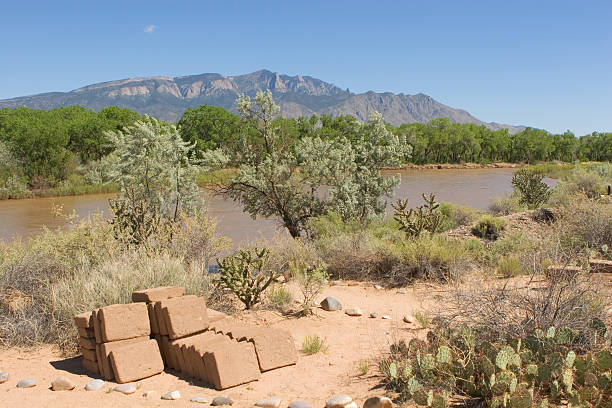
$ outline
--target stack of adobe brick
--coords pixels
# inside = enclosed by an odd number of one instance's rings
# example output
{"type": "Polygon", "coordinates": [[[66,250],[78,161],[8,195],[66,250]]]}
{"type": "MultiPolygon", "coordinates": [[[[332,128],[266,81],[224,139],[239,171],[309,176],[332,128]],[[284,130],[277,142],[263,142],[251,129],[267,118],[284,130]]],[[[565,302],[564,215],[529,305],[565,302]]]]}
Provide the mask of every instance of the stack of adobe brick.
{"type": "Polygon", "coordinates": [[[94,334],[94,338],[82,337],[84,365],[92,365],[86,357],[93,355],[100,373],[108,380],[115,378],[118,382],[135,381],[161,372],[165,366],[212,385],[219,390],[258,380],[262,372],[297,363],[297,355],[293,339],[289,333],[278,330],[247,326],[221,313],[207,309],[204,299],[191,295],[184,295],[184,289],[179,287],[160,287],[132,293],[133,303],[125,305],[112,305],[78,316],[75,320],[80,333],[94,334]],[[94,343],[95,353],[90,352],[94,343]]]}
{"type": "Polygon", "coordinates": [[[97,359],[95,335],[94,330],[92,312],[86,312],[75,316],[74,320],[79,334],[79,346],[82,356],[82,366],[88,373],[99,374],[98,359],[97,359]]]}

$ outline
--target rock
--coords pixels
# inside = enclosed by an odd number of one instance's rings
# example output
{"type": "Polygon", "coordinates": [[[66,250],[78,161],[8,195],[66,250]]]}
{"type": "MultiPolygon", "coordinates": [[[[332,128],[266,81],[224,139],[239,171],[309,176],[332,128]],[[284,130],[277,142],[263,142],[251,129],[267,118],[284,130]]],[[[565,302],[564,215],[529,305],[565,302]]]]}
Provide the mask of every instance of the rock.
{"type": "Polygon", "coordinates": [[[86,384],[85,389],[87,391],[95,391],[100,389],[105,385],[105,381],[104,381],[100,379],[93,379],[86,384]]]}
{"type": "Polygon", "coordinates": [[[76,384],[74,383],[68,378],[64,376],[61,376],[57,378],[51,383],[51,387],[53,391],[60,391],[73,390],[76,386],[76,384]]]}
{"type": "Polygon", "coordinates": [[[0,384],[4,383],[4,382],[8,381],[9,377],[9,373],[7,372],[0,372],[0,384]]]}
{"type": "Polygon", "coordinates": [[[355,401],[354,401],[350,403],[343,407],[346,408],[357,408],[357,405],[355,401]]]}
{"type": "Polygon", "coordinates": [[[215,397],[212,401],[211,406],[218,406],[231,405],[233,404],[233,400],[229,399],[231,398],[223,397],[215,397]]]}
{"type": "Polygon", "coordinates": [[[189,400],[192,402],[201,403],[207,403],[208,401],[205,397],[195,396],[197,397],[193,397],[189,400]]]}
{"type": "Polygon", "coordinates": [[[18,388],[29,388],[33,387],[37,385],[36,380],[30,378],[26,378],[19,381],[16,386],[18,388]]]}
{"type": "Polygon", "coordinates": [[[346,310],[345,313],[350,316],[362,316],[362,311],[357,307],[353,308],[351,308],[346,310]]]}
{"type": "Polygon", "coordinates": [[[404,289],[400,289],[395,292],[398,294],[406,294],[406,290],[404,289]]]}
{"type": "Polygon", "coordinates": [[[374,288],[378,290],[381,290],[382,288],[382,286],[380,285],[374,285],[374,288]]]}
{"type": "Polygon", "coordinates": [[[177,390],[163,394],[161,397],[161,399],[166,400],[177,400],[181,398],[180,392],[177,390]]]}
{"type": "Polygon", "coordinates": [[[367,399],[364,404],[362,408],[392,408],[393,406],[392,400],[386,397],[380,397],[376,396],[378,397],[372,397],[367,399]]]}
{"type": "Polygon", "coordinates": [[[322,308],[326,311],[334,311],[342,309],[342,306],[340,302],[336,299],[332,297],[327,297],[320,304],[322,308]]]}
{"type": "Polygon", "coordinates": [[[391,319],[391,316],[387,315],[382,315],[382,319],[389,320],[387,319],[391,319]]]}
{"type": "Polygon", "coordinates": [[[279,408],[281,402],[280,398],[268,398],[256,402],[255,406],[263,408],[279,408]]]}
{"type": "Polygon", "coordinates": [[[310,404],[304,401],[296,401],[289,404],[288,408],[312,408],[310,404]]]}
{"type": "Polygon", "coordinates": [[[371,312],[369,316],[371,318],[377,318],[378,314],[377,312],[371,312]]]}
{"type": "Polygon", "coordinates": [[[340,395],[334,397],[327,401],[326,406],[326,408],[343,408],[352,402],[352,398],[350,396],[344,395],[340,395]]]}
{"type": "Polygon", "coordinates": [[[406,323],[412,323],[412,321],[408,315],[407,315],[403,317],[403,321],[406,323]]]}
{"type": "Polygon", "coordinates": [[[145,398],[147,398],[154,394],[156,392],[152,390],[144,392],[142,396],[145,398]]]}
{"type": "Polygon", "coordinates": [[[122,384],[113,388],[114,391],[122,393],[127,395],[135,393],[137,389],[133,384],[122,384]]]}

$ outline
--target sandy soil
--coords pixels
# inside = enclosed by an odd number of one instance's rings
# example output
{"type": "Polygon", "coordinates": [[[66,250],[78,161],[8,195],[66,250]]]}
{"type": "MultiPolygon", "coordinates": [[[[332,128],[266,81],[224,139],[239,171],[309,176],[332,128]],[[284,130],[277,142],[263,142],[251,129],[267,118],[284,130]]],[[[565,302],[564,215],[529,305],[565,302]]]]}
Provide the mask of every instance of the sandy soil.
{"type": "Polygon", "coordinates": [[[210,401],[218,395],[233,398],[235,407],[251,407],[257,400],[269,397],[280,397],[284,407],[294,400],[307,400],[314,407],[324,407],[326,399],[339,394],[350,394],[361,407],[367,397],[386,394],[378,376],[377,361],[396,339],[425,335],[416,323],[403,323],[402,318],[418,310],[435,307],[434,297],[445,289],[424,285],[407,288],[405,294],[397,293],[396,289],[375,289],[372,284],[343,282],[338,285],[327,287],[318,300],[334,295],[347,308],[357,306],[364,312],[362,317],[350,317],[342,311],[328,312],[318,309],[314,316],[304,318],[286,317],[275,311],[261,310],[242,314],[240,318],[259,325],[282,328],[292,332],[298,351],[306,335],[318,335],[325,338],[328,348],[326,352],[308,356],[301,353],[297,365],[264,373],[259,381],[222,391],[217,391],[169,371],[138,382],[138,392],[128,396],[109,391],[115,384],[109,383],[100,391],[87,392],[82,389],[91,378],[82,371],[79,358],[66,358],[49,346],[34,350],[0,349],[0,371],[9,371],[10,379],[0,386],[0,407],[89,407],[191,407],[199,405],[188,400],[195,396],[204,396],[210,401]],[[63,374],[78,384],[76,390],[54,392],[49,389],[52,380],[63,374]],[[14,386],[21,378],[35,378],[39,384],[32,389],[18,389],[14,386]],[[179,390],[182,398],[177,401],[166,401],[159,399],[164,392],[179,390]],[[370,369],[368,375],[360,376],[358,368],[360,360],[370,360],[370,369]],[[378,319],[368,318],[369,312],[378,312],[378,319]],[[142,395],[147,391],[156,391],[147,398],[142,395]],[[389,320],[380,319],[383,314],[391,316],[389,320]]]}

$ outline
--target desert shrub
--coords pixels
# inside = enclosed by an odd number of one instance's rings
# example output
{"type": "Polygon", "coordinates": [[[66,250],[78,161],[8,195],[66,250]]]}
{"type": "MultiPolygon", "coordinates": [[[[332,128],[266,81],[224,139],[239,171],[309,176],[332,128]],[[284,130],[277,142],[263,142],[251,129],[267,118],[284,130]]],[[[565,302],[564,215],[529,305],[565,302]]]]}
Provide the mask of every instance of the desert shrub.
{"type": "Polygon", "coordinates": [[[270,287],[268,291],[266,296],[268,301],[272,308],[282,311],[284,311],[292,305],[294,299],[292,293],[288,290],[281,284],[270,287]]]}
{"type": "Polygon", "coordinates": [[[487,210],[494,216],[507,215],[525,210],[527,208],[521,204],[518,198],[514,195],[491,199],[491,202],[487,210]]]}
{"type": "Polygon", "coordinates": [[[297,264],[293,266],[295,276],[297,276],[298,283],[303,296],[302,305],[302,310],[304,314],[310,314],[314,300],[322,291],[325,284],[327,283],[329,276],[327,272],[327,265],[323,263],[316,265],[311,265],[297,264]]]}
{"type": "Polygon", "coordinates": [[[444,215],[440,230],[444,231],[471,224],[478,218],[478,211],[472,208],[451,203],[445,202],[440,204],[440,212],[444,215]]]}
{"type": "Polygon", "coordinates": [[[370,367],[370,363],[368,360],[364,359],[358,361],[358,371],[361,376],[365,376],[369,371],[370,367]]]}
{"type": "Polygon", "coordinates": [[[417,405],[439,408],[449,405],[451,398],[460,397],[462,403],[468,406],[527,408],[534,406],[546,407],[550,402],[556,406],[568,402],[572,406],[606,407],[612,397],[611,377],[612,373],[612,355],[606,326],[601,321],[599,328],[601,349],[594,353],[585,353],[573,347],[573,340],[583,334],[566,327],[545,327],[545,331],[538,328],[522,338],[511,337],[490,342],[480,337],[480,331],[464,326],[454,329],[437,329],[429,334],[427,341],[413,339],[407,345],[404,341],[391,345],[391,356],[380,364],[389,387],[400,394],[400,400],[413,400],[417,405]]]}
{"type": "Polygon", "coordinates": [[[316,335],[311,336],[306,336],[302,344],[301,351],[308,355],[312,355],[317,353],[326,351],[328,347],[324,338],[322,338],[316,335]]]}
{"type": "Polygon", "coordinates": [[[17,199],[29,197],[31,194],[27,187],[27,184],[24,179],[16,175],[11,175],[5,180],[4,186],[0,187],[0,199],[17,199]]]}
{"type": "Polygon", "coordinates": [[[559,235],[561,244],[566,248],[570,249],[575,248],[582,250],[583,253],[594,252],[610,258],[610,252],[602,249],[612,248],[612,205],[605,202],[594,201],[587,199],[583,196],[578,195],[571,198],[569,205],[563,207],[559,209],[559,219],[557,223],[557,228],[559,235]]]}
{"type": "Polygon", "coordinates": [[[515,190],[518,194],[520,203],[525,205],[530,209],[534,209],[539,207],[546,203],[550,196],[551,192],[547,184],[542,181],[543,177],[542,175],[526,169],[520,169],[514,173],[512,181],[515,190]]]}
{"type": "Polygon", "coordinates": [[[321,262],[320,255],[311,241],[299,239],[288,239],[287,234],[283,233],[273,236],[275,237],[263,241],[257,245],[264,246],[270,250],[270,258],[269,262],[270,268],[283,275],[287,281],[295,278],[293,265],[303,264],[308,265],[316,264],[321,262]]]}
{"type": "Polygon", "coordinates": [[[497,272],[501,277],[508,278],[515,277],[524,274],[525,270],[520,260],[515,256],[502,257],[497,266],[497,272]]]}
{"type": "Polygon", "coordinates": [[[431,322],[431,317],[426,311],[422,310],[421,311],[417,311],[414,313],[414,317],[420,325],[424,328],[428,328],[431,322]]]}
{"type": "Polygon", "coordinates": [[[394,218],[399,224],[399,228],[403,231],[410,237],[415,237],[426,231],[431,233],[435,233],[439,231],[444,217],[440,209],[440,204],[435,201],[435,195],[430,193],[429,197],[422,194],[425,204],[416,207],[416,209],[408,208],[408,200],[398,200],[391,205],[395,211],[394,218]]]}
{"type": "Polygon", "coordinates": [[[475,227],[472,228],[472,234],[478,237],[484,238],[490,240],[497,240],[502,232],[505,228],[506,224],[505,220],[500,218],[488,216],[483,216],[478,222],[475,227]]]}
{"type": "Polygon", "coordinates": [[[221,260],[217,260],[219,267],[219,276],[218,280],[221,287],[231,290],[245,306],[247,310],[256,304],[260,302],[262,293],[274,282],[278,282],[276,273],[266,268],[269,256],[269,252],[266,248],[261,249],[255,248],[253,249],[242,249],[235,255],[228,256],[221,260]]]}
{"type": "Polygon", "coordinates": [[[606,177],[607,171],[604,167],[592,167],[585,169],[578,165],[566,179],[565,182],[570,190],[576,192],[580,192],[591,198],[595,198],[605,192],[606,177]],[[599,170],[599,169],[601,169],[601,174],[599,170]]]}

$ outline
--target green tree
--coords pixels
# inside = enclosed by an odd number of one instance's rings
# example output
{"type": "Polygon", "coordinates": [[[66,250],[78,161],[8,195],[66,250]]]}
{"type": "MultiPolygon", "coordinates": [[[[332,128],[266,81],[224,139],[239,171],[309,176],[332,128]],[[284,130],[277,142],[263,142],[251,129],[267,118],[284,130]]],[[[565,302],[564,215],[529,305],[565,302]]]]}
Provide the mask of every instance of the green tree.
{"type": "Polygon", "coordinates": [[[547,184],[542,181],[543,177],[542,175],[526,169],[520,169],[514,173],[512,183],[515,189],[519,194],[520,203],[527,205],[529,209],[534,209],[538,208],[548,201],[551,191],[547,184]]]}
{"type": "Polygon", "coordinates": [[[185,111],[178,123],[179,132],[184,140],[190,143],[195,143],[196,152],[218,148],[222,146],[228,146],[233,143],[240,131],[241,127],[241,122],[239,117],[220,107],[208,105],[203,105],[196,108],[190,108],[185,111]]]}
{"type": "Polygon", "coordinates": [[[207,152],[207,162],[223,165],[229,162],[237,163],[240,172],[226,185],[218,190],[243,205],[245,211],[252,216],[278,217],[294,238],[300,236],[310,218],[335,210],[345,218],[357,218],[364,221],[373,215],[383,213],[385,205],[380,198],[390,195],[393,187],[399,183],[399,177],[383,178],[380,173],[381,168],[399,163],[401,158],[405,156],[409,147],[401,138],[387,131],[380,115],[375,114],[367,125],[360,125],[353,144],[344,136],[324,139],[319,136],[296,138],[293,131],[283,131],[283,125],[288,123],[275,119],[280,111],[269,92],[257,92],[255,99],[242,95],[237,100],[238,109],[251,132],[244,133],[236,150],[207,152]]]}

